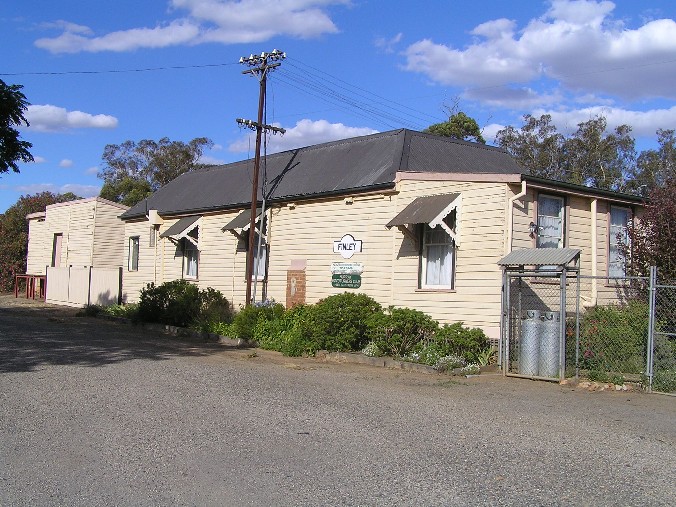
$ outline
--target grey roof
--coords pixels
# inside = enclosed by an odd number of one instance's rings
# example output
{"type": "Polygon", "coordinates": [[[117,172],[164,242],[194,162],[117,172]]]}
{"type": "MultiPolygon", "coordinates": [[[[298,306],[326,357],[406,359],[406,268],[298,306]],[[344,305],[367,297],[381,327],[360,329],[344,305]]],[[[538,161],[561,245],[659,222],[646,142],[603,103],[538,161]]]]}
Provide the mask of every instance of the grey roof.
{"type": "MultiPolygon", "coordinates": [[[[240,213],[240,214],[225,225],[221,230],[224,231],[242,229],[249,225],[250,225],[251,213],[251,209],[246,209],[240,213]]],[[[256,209],[256,218],[258,219],[260,216],[262,210],[261,206],[256,209]]]]}
{"type": "Polygon", "coordinates": [[[498,262],[498,265],[505,266],[544,266],[548,265],[567,266],[571,261],[579,259],[580,253],[580,249],[560,248],[533,248],[529,249],[521,249],[512,251],[498,262]]]}
{"type": "Polygon", "coordinates": [[[179,220],[163,233],[159,235],[161,238],[174,236],[179,235],[185,231],[197,221],[200,217],[199,215],[190,216],[184,217],[179,220]]]}
{"type": "MultiPolygon", "coordinates": [[[[268,183],[267,188],[268,199],[275,203],[300,199],[336,195],[394,187],[396,172],[476,173],[521,175],[522,171],[507,152],[499,148],[401,129],[392,131],[300,148],[267,156],[265,162],[268,183]]],[[[163,187],[148,198],[121,215],[122,220],[143,217],[148,209],[155,209],[163,216],[199,213],[218,210],[244,208],[250,205],[253,159],[185,173],[163,187]]]]}
{"type": "Polygon", "coordinates": [[[422,197],[418,197],[408,205],[395,217],[385,226],[388,227],[411,224],[424,224],[429,223],[439,216],[460,194],[456,193],[444,194],[422,197]]]}

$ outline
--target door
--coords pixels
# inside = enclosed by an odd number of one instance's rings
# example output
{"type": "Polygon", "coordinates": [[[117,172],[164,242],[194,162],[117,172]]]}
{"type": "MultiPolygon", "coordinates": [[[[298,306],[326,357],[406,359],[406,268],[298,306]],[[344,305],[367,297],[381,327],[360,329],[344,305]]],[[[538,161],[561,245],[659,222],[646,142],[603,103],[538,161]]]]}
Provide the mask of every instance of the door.
{"type": "Polygon", "coordinates": [[[52,259],[51,266],[54,267],[61,267],[61,254],[63,234],[62,233],[58,233],[54,234],[53,245],[52,259]]]}

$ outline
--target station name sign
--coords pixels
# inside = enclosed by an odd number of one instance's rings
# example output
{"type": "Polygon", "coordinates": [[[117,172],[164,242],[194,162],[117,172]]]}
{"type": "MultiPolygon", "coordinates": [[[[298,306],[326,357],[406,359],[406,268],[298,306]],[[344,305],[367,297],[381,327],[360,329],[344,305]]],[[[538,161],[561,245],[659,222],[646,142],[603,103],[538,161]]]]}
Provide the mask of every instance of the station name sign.
{"type": "Polygon", "coordinates": [[[356,253],[362,253],[362,241],[356,239],[350,234],[346,234],[339,240],[333,242],[333,252],[340,254],[343,258],[348,259],[352,257],[356,253]]]}

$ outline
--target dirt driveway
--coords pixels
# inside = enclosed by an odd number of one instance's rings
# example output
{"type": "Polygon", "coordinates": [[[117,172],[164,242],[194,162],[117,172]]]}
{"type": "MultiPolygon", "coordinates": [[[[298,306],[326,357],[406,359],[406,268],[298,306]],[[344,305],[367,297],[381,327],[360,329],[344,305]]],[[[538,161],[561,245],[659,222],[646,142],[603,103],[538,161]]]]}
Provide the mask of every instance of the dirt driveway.
{"type": "Polygon", "coordinates": [[[671,505],[676,492],[673,476],[676,465],[676,398],[633,392],[589,392],[568,386],[489,376],[468,379],[285,357],[275,353],[185,342],[139,328],[75,315],[78,311],[0,295],[0,505],[604,505],[671,505]]]}

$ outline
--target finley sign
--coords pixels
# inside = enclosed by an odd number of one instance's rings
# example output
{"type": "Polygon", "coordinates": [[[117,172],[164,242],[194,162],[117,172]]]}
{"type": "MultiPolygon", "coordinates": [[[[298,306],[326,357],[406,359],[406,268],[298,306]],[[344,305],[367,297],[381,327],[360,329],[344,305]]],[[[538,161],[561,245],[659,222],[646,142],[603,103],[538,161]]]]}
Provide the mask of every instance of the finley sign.
{"type": "Polygon", "coordinates": [[[333,242],[333,253],[339,253],[343,258],[348,259],[352,257],[354,253],[358,253],[362,251],[362,240],[357,240],[350,234],[346,234],[339,240],[333,242]]]}

